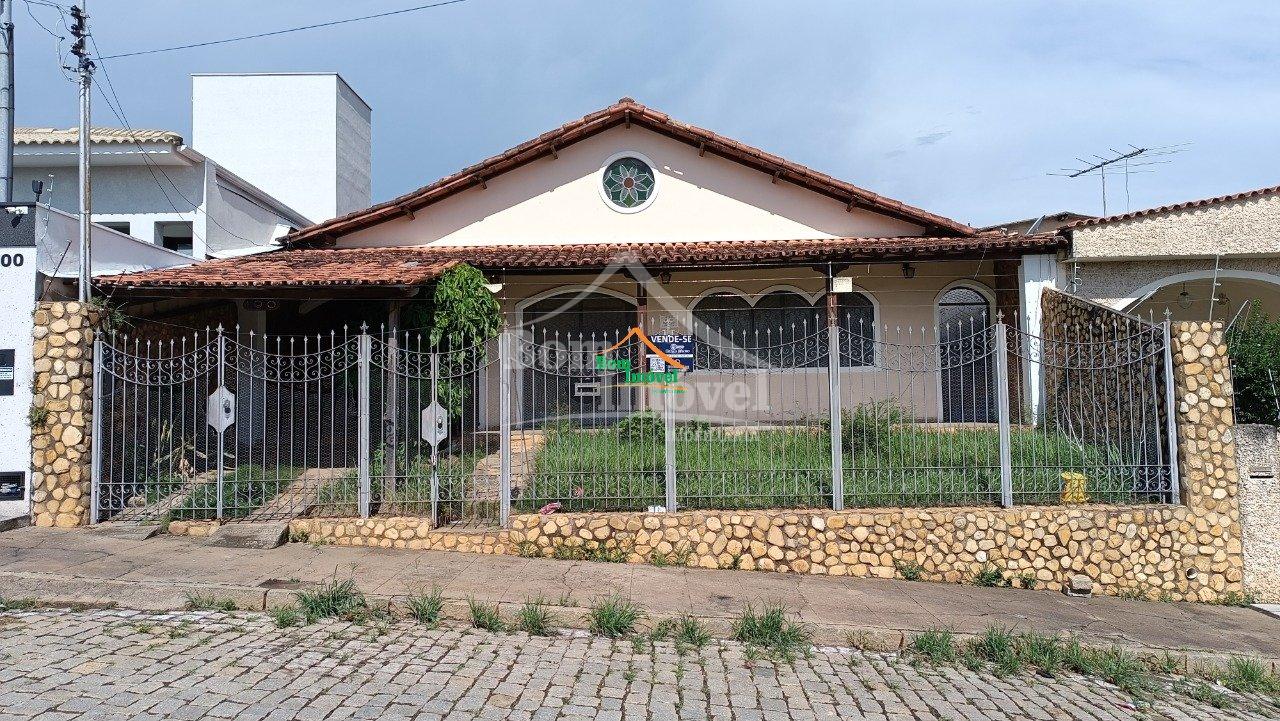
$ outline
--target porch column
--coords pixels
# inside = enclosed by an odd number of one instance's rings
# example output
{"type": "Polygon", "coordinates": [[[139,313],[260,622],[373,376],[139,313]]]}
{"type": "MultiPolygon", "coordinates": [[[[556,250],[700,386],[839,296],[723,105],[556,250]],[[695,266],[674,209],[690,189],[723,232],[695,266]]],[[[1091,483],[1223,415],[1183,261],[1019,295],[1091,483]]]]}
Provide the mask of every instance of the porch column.
{"type": "MultiPolygon", "coordinates": [[[[1058,265],[1056,255],[1027,255],[1022,257],[1019,269],[1020,293],[1019,303],[1020,307],[1019,320],[1023,331],[1035,337],[1042,336],[1042,320],[1041,293],[1044,288],[1057,288],[1058,265]]],[[[1043,375],[1040,360],[1041,348],[1022,350],[1029,356],[1024,366],[1024,375],[1031,419],[1038,424],[1041,416],[1041,400],[1043,396],[1043,375]]]]}

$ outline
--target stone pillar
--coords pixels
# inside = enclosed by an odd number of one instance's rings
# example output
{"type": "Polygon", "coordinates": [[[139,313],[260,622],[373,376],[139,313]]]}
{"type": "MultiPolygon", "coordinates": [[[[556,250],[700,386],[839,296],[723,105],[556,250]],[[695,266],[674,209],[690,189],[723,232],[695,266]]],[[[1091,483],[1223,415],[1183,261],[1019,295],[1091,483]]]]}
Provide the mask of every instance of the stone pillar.
{"type": "Polygon", "coordinates": [[[34,366],[33,403],[31,430],[33,506],[32,513],[35,525],[66,527],[85,525],[89,522],[91,463],[90,442],[92,399],[93,338],[99,315],[98,309],[78,302],[40,302],[34,314],[33,343],[34,366]]]}
{"type": "Polygon", "coordinates": [[[1200,592],[1206,599],[1227,590],[1240,590],[1243,576],[1242,534],[1237,493],[1239,482],[1237,465],[1231,378],[1222,323],[1178,322],[1171,328],[1181,493],[1190,515],[1187,521],[1194,525],[1186,536],[1183,558],[1188,567],[1209,576],[1195,584],[1213,593],[1200,592]]]}

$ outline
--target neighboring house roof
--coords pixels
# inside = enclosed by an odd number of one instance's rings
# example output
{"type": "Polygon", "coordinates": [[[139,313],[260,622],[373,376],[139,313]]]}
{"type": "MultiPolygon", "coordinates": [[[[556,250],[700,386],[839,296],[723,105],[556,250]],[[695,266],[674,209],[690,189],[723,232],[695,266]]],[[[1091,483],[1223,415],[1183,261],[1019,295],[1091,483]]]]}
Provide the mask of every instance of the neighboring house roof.
{"type": "MultiPolygon", "coordinates": [[[[182,136],[173,131],[156,129],[138,129],[128,130],[123,128],[103,127],[93,127],[90,131],[90,143],[110,144],[165,143],[180,145],[184,142],[182,136]]],[[[60,129],[46,128],[19,127],[14,130],[14,145],[30,145],[78,143],[79,133],[77,128],[60,129]]]]}
{"type": "Polygon", "coordinates": [[[976,231],[967,225],[880,195],[711,131],[675,120],[630,98],[622,98],[617,103],[585,116],[419,189],[382,203],[305,228],[284,238],[284,244],[328,244],[338,237],[420,209],[464,190],[483,184],[494,177],[542,157],[553,155],[566,147],[617,126],[634,124],[699,148],[700,152],[711,153],[773,175],[777,178],[826,195],[847,204],[924,226],[927,232],[939,235],[971,235],[976,231]]]}
{"type": "Polygon", "coordinates": [[[1052,234],[1024,236],[990,234],[961,237],[846,238],[749,241],[709,241],[590,244],[528,244],[480,246],[407,246],[334,249],[322,248],[286,250],[239,258],[208,261],[185,267],[121,275],[102,282],[117,289],[270,288],[329,286],[415,286],[431,280],[458,262],[493,269],[604,268],[616,263],[634,262],[654,266],[690,266],[709,263],[717,265],[810,262],[995,257],[1002,255],[1052,251],[1066,246],[1066,239],[1052,234]]]}
{"type": "Polygon", "coordinates": [[[1021,220],[1009,221],[983,227],[981,231],[996,231],[1001,230],[1013,233],[1042,232],[1049,232],[1059,230],[1079,220],[1092,218],[1095,216],[1069,211],[1061,211],[1021,220]]]}
{"type": "Polygon", "coordinates": [[[1280,193],[1280,186],[1272,186],[1231,194],[1161,206],[1120,214],[1084,219],[1068,224],[1065,228],[1072,229],[1122,221],[1170,212],[1259,197],[1271,194],[1280,193]]]}

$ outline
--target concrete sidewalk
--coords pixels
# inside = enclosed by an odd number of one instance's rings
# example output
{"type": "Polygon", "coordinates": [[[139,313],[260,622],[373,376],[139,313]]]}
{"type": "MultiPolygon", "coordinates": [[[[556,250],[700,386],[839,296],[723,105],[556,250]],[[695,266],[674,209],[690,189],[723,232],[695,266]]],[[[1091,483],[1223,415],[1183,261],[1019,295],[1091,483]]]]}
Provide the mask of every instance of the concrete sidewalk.
{"type": "Polygon", "coordinates": [[[443,552],[411,551],[289,544],[268,551],[207,546],[185,537],[159,536],[143,541],[109,537],[94,531],[27,527],[0,534],[0,596],[56,603],[114,604],[137,609],[167,610],[183,608],[189,592],[234,598],[243,609],[259,609],[291,603],[294,590],[334,577],[354,577],[362,590],[374,597],[395,598],[436,586],[443,588],[449,616],[462,617],[468,597],[499,604],[504,613],[534,596],[549,600],[561,624],[578,625],[593,599],[610,594],[627,595],[643,607],[651,619],[693,613],[723,635],[744,604],[780,601],[812,629],[819,643],[843,644],[852,632],[879,646],[897,646],[916,632],[939,627],[970,635],[995,624],[1049,633],[1070,632],[1091,643],[1183,652],[1248,655],[1280,661],[1280,620],[1254,610],[1187,603],[1142,602],[1112,598],[1072,599],[1055,592],[981,588],[961,585],[565,561],[443,552]]]}

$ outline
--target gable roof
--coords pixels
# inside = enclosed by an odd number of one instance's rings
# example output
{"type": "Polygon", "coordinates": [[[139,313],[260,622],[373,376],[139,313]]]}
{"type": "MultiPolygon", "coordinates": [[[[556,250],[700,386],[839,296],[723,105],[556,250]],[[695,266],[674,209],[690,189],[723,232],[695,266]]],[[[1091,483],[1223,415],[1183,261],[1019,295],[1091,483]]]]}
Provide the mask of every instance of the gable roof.
{"type": "Polygon", "coordinates": [[[1015,257],[1024,253],[1051,252],[1066,246],[1066,238],[1048,233],[1028,236],[991,234],[957,237],[842,238],[781,240],[489,245],[481,246],[408,246],[282,250],[250,256],[200,262],[183,267],[125,274],[99,280],[98,285],[114,289],[251,289],[355,286],[372,287],[423,285],[458,262],[486,269],[532,269],[597,270],[628,261],[655,267],[696,267],[714,263],[717,267],[797,263],[1015,257]]]}
{"type": "Polygon", "coordinates": [[[570,122],[501,153],[402,196],[291,233],[281,240],[286,245],[325,245],[338,237],[420,209],[540,158],[555,155],[564,148],[619,125],[637,125],[698,148],[700,152],[721,156],[848,204],[849,209],[862,208],[924,226],[926,233],[937,235],[971,235],[976,231],[967,225],[880,195],[711,131],[678,121],[663,113],[624,97],[615,104],[570,122]]]}
{"type": "Polygon", "coordinates": [[[1276,193],[1280,193],[1280,186],[1272,186],[1231,194],[1189,201],[1161,206],[1120,214],[1084,219],[1073,222],[1065,226],[1067,230],[1122,221],[1170,212],[1174,212],[1197,207],[1202,207],[1222,203],[1254,198],[1276,193]]]}

